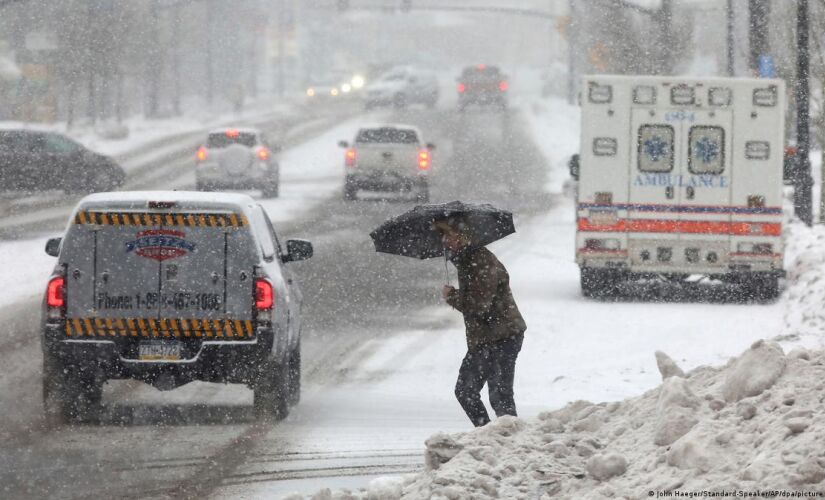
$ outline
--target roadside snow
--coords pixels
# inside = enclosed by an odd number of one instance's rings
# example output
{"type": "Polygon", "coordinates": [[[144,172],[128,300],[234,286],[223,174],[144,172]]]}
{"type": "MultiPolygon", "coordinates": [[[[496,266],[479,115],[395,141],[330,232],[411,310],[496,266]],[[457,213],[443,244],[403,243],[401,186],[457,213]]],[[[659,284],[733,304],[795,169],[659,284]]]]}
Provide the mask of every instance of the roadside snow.
{"type": "MultiPolygon", "coordinates": [[[[825,327],[825,228],[808,229],[793,220],[786,223],[788,290],[773,304],[606,302],[582,300],[578,287],[578,269],[573,260],[574,212],[567,203],[544,216],[518,225],[518,234],[490,246],[509,270],[514,294],[529,326],[517,368],[515,390],[521,418],[503,417],[480,429],[454,434],[436,433],[426,440],[425,473],[376,480],[360,491],[319,491],[314,498],[639,498],[667,490],[742,490],[773,489],[825,491],[825,450],[820,443],[825,431],[825,351],[825,339],[822,332],[825,327]]],[[[453,329],[418,344],[421,350],[402,349],[406,356],[395,356],[400,346],[417,343],[425,334],[415,332],[381,346],[365,346],[364,355],[371,356],[352,377],[353,383],[371,384],[371,391],[422,392],[446,396],[438,402],[449,404],[450,388],[464,350],[462,325],[456,317],[453,329]]],[[[550,193],[571,193],[566,164],[578,146],[577,110],[558,98],[521,106],[551,169],[546,187],[550,193]]]]}
{"type": "Polygon", "coordinates": [[[45,290],[48,278],[56,262],[55,258],[47,255],[44,249],[48,237],[40,237],[35,239],[14,241],[5,241],[0,244],[0,261],[11,265],[5,265],[0,280],[0,308],[22,300],[41,295],[45,290]]]}

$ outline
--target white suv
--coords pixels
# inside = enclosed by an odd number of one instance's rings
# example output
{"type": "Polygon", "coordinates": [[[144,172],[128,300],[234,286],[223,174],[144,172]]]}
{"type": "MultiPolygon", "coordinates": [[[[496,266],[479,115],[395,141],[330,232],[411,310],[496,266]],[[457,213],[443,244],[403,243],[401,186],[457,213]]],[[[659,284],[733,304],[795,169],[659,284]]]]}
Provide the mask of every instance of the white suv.
{"type": "Polygon", "coordinates": [[[433,73],[409,67],[399,67],[387,72],[365,89],[365,108],[370,109],[374,107],[392,105],[399,108],[403,108],[410,104],[423,104],[430,108],[435,107],[439,97],[438,81],[433,73]]]}
{"type": "Polygon", "coordinates": [[[423,142],[420,130],[410,125],[380,125],[362,128],[358,131],[352,144],[341,140],[338,145],[346,149],[345,158],[346,177],[344,195],[345,200],[355,200],[359,190],[414,192],[418,201],[425,202],[429,200],[429,179],[431,163],[431,152],[436,146],[423,142]]]}
{"type": "Polygon", "coordinates": [[[269,145],[260,130],[250,128],[229,128],[215,130],[209,133],[205,144],[198,149],[196,155],[196,185],[198,191],[209,191],[219,189],[259,189],[266,198],[278,197],[279,191],[279,166],[273,154],[278,151],[280,147],[269,145]]]}

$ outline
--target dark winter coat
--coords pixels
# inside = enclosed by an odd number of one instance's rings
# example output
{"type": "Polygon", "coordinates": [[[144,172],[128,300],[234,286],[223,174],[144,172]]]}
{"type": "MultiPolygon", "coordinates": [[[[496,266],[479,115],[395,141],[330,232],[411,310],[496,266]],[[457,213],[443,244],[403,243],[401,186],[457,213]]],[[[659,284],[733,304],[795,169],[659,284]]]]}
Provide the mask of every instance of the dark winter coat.
{"type": "Polygon", "coordinates": [[[527,327],[514,300],[509,284],[509,274],[499,260],[487,249],[482,247],[463,251],[451,259],[458,272],[459,289],[452,291],[446,299],[447,303],[463,314],[465,323],[468,348],[471,350],[485,344],[523,334],[527,327]]]}

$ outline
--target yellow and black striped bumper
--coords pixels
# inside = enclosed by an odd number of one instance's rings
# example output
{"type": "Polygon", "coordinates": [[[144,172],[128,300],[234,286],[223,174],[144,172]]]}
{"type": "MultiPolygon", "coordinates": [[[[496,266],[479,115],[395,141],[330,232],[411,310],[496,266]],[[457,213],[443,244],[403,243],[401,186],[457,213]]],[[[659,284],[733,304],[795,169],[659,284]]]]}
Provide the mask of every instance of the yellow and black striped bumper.
{"type": "Polygon", "coordinates": [[[255,329],[251,320],[226,319],[187,319],[167,318],[163,319],[147,318],[67,318],[64,329],[67,338],[108,338],[125,337],[148,338],[192,338],[214,340],[251,340],[255,338],[255,329]]]}

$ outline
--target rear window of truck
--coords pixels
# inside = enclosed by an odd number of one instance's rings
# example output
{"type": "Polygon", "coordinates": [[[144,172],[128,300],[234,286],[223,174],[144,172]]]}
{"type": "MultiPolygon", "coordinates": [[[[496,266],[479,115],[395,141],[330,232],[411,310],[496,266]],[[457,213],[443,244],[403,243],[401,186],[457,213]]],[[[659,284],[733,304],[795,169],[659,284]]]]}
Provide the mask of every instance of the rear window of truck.
{"type": "Polygon", "coordinates": [[[233,133],[228,131],[226,132],[209,134],[206,147],[215,149],[224,148],[234,144],[240,144],[249,147],[254,147],[256,144],[256,136],[252,133],[233,133]]]}
{"type": "Polygon", "coordinates": [[[356,138],[355,142],[360,143],[376,143],[385,144],[389,143],[408,144],[417,144],[419,141],[415,131],[407,129],[385,128],[377,128],[375,129],[364,129],[360,130],[356,138]]]}

